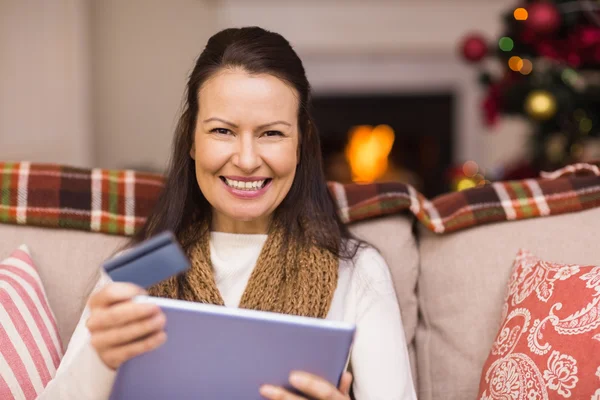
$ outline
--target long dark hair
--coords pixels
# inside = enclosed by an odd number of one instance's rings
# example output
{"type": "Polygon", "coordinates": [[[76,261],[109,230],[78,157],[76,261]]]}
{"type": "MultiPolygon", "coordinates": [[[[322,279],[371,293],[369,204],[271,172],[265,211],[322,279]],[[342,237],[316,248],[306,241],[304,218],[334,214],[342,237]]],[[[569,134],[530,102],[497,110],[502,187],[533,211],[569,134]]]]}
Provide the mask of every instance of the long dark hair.
{"type": "Polygon", "coordinates": [[[203,233],[182,237],[191,224],[210,221],[212,213],[210,205],[200,190],[196,179],[195,164],[189,153],[192,146],[199,108],[198,93],[204,82],[223,68],[239,68],[251,74],[270,74],[294,87],[299,97],[298,126],[300,134],[299,147],[299,159],[294,180],[289,192],[275,212],[272,220],[286,228],[286,241],[308,241],[345,259],[353,259],[362,242],[355,239],[338,216],[336,207],[329,191],[323,171],[319,135],[310,113],[311,90],[301,61],[287,40],[280,35],[257,27],[224,29],[211,37],[196,63],[187,83],[185,104],[175,132],[171,158],[164,188],[152,213],[143,228],[131,239],[130,246],[165,230],[173,231],[182,242],[186,249],[203,233]]]}

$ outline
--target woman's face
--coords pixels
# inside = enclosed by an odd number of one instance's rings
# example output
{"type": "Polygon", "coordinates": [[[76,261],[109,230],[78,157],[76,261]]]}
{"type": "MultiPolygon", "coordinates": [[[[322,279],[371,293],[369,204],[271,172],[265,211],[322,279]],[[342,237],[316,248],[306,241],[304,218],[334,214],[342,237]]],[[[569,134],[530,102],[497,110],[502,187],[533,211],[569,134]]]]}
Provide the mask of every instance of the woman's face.
{"type": "Polygon", "coordinates": [[[199,109],[193,144],[190,154],[195,161],[197,181],[202,192],[213,208],[212,230],[241,233],[266,233],[272,214],[288,193],[293,182],[298,160],[298,98],[295,90],[276,77],[267,74],[251,75],[240,69],[226,69],[216,74],[204,83],[199,92],[199,109]]]}

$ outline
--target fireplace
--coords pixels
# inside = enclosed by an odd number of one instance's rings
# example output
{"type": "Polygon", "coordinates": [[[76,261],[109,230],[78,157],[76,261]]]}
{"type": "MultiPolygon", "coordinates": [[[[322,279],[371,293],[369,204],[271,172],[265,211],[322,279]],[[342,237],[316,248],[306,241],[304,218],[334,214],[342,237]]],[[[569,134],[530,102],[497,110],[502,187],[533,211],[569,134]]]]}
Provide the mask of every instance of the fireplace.
{"type": "Polygon", "coordinates": [[[322,138],[327,177],[349,183],[354,178],[346,158],[348,138],[358,131],[362,137],[371,136],[387,137],[387,132],[392,131],[394,139],[388,157],[388,171],[376,180],[393,180],[415,184],[418,190],[430,197],[446,192],[451,189],[446,174],[448,167],[460,165],[471,159],[481,165],[485,163],[479,114],[481,100],[478,83],[473,73],[451,52],[359,52],[355,53],[314,51],[301,54],[313,90],[314,116],[322,138]]]}
{"type": "Polygon", "coordinates": [[[321,135],[327,179],[345,182],[397,181],[412,184],[426,196],[431,197],[449,190],[445,173],[452,164],[453,152],[455,98],[452,92],[442,90],[438,92],[419,93],[415,92],[389,93],[331,94],[315,96],[313,100],[313,115],[321,135]]]}

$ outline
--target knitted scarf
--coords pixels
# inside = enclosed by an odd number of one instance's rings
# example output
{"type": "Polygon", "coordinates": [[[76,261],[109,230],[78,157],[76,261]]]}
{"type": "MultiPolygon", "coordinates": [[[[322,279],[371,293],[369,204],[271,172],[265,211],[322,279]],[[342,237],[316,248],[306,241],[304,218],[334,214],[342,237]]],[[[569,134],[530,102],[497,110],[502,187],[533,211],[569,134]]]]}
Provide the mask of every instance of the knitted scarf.
{"type": "MultiPolygon", "coordinates": [[[[330,252],[310,244],[292,243],[282,252],[284,227],[274,229],[268,236],[238,306],[242,308],[320,318],[325,318],[329,310],[338,279],[338,258],[330,252]]],[[[171,278],[150,288],[148,292],[152,296],[168,298],[219,305],[225,305],[216,284],[210,259],[210,232],[206,227],[202,227],[202,233],[199,240],[195,241],[189,248],[188,253],[192,267],[182,276],[171,278]]]]}

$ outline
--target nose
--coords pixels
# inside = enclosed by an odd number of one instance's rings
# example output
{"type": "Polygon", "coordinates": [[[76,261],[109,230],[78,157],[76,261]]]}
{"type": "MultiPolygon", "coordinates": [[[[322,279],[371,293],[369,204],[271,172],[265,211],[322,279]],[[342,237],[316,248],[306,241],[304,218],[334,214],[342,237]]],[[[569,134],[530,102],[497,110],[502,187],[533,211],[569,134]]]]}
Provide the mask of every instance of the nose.
{"type": "Polygon", "coordinates": [[[255,142],[253,135],[240,135],[239,137],[237,149],[232,159],[233,164],[246,173],[250,173],[256,170],[261,165],[262,161],[255,142]]]}

